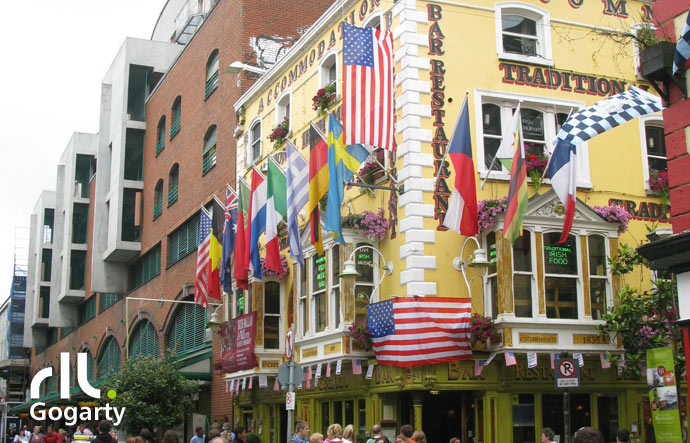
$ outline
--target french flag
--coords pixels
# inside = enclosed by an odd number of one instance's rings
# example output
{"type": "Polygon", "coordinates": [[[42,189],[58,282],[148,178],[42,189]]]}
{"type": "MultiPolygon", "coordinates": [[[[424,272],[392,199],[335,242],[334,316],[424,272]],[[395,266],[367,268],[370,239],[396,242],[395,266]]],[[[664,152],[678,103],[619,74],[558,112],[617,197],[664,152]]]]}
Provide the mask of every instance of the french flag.
{"type": "Polygon", "coordinates": [[[478,234],[478,217],[474,162],[473,164],[468,105],[468,101],[466,98],[448,147],[448,151],[455,170],[455,181],[448,207],[442,225],[464,236],[472,236],[478,234]]]}
{"type": "Polygon", "coordinates": [[[252,174],[251,194],[249,210],[251,223],[250,252],[250,266],[253,271],[253,276],[262,281],[262,275],[259,248],[259,238],[265,232],[266,226],[267,185],[266,181],[263,175],[254,168],[252,174]]]}
{"type": "Polygon", "coordinates": [[[574,217],[576,197],[576,147],[571,143],[558,138],[558,143],[553,153],[547,170],[547,174],[550,179],[554,191],[566,208],[564,224],[559,243],[565,242],[571,229],[574,217]]]}

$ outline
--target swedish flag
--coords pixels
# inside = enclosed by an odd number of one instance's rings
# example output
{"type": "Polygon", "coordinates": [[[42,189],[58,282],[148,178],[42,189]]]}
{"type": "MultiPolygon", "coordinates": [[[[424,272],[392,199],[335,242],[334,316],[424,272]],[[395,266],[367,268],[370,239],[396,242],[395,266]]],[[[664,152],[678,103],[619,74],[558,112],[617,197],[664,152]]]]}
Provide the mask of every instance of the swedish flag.
{"type": "Polygon", "coordinates": [[[325,229],[333,233],[335,241],[344,244],[342,237],[340,210],[344,197],[344,189],[345,185],[359,169],[362,163],[371,153],[361,144],[345,146],[343,141],[342,126],[333,115],[329,114],[328,145],[329,184],[325,225],[325,229]]]}

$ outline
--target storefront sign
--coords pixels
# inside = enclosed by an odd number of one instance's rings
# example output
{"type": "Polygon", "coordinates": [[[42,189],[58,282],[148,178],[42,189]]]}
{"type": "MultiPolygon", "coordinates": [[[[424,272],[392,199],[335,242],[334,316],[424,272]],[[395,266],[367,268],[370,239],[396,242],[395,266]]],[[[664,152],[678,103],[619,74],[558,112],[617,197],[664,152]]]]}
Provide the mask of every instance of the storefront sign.
{"type": "Polygon", "coordinates": [[[318,291],[322,290],[326,288],[326,255],[316,256],[314,260],[314,291],[318,291]]]}
{"type": "Polygon", "coordinates": [[[676,387],[676,376],[674,368],[674,358],[671,348],[656,348],[647,350],[647,381],[656,441],[662,443],[681,442],[682,438],[679,417],[678,393],[676,387]]]}
{"type": "Polygon", "coordinates": [[[448,380],[484,380],[484,377],[480,375],[475,377],[474,372],[473,362],[465,363],[458,361],[448,362],[448,380]]]}
{"type": "Polygon", "coordinates": [[[257,366],[257,361],[254,353],[256,330],[256,312],[253,312],[224,323],[221,327],[222,342],[221,345],[221,358],[223,371],[230,373],[242,370],[253,368],[257,366]]]}
{"type": "Polygon", "coordinates": [[[558,334],[553,334],[523,333],[519,333],[519,343],[536,344],[558,344],[558,334]]]}
{"type": "Polygon", "coordinates": [[[318,349],[317,347],[314,347],[310,348],[302,349],[302,359],[318,356],[318,349]]]}
{"type": "MultiPolygon", "coordinates": [[[[554,378],[554,370],[549,367],[551,366],[538,366],[534,368],[528,368],[526,365],[519,363],[514,366],[515,370],[515,381],[526,381],[549,382],[553,382],[554,378]]],[[[595,367],[584,367],[580,368],[580,376],[582,381],[595,381],[595,367]]]]}
{"type": "Polygon", "coordinates": [[[261,368],[264,369],[278,369],[280,366],[280,361],[276,360],[262,360],[261,363],[261,368]]]}
{"type": "Polygon", "coordinates": [[[324,354],[328,355],[329,354],[340,353],[341,351],[341,344],[339,341],[338,343],[334,343],[325,345],[324,348],[324,354]]]}
{"type": "Polygon", "coordinates": [[[579,366],[574,359],[564,358],[564,359],[555,359],[554,371],[555,379],[557,388],[576,388],[580,386],[580,379],[579,366]]]}
{"type": "Polygon", "coordinates": [[[546,259],[548,264],[555,265],[568,265],[571,260],[575,258],[573,252],[570,247],[564,246],[548,246],[543,247],[546,252],[546,259]]]}
{"type": "Polygon", "coordinates": [[[573,344],[584,345],[600,344],[603,345],[609,344],[609,337],[604,335],[590,334],[573,334],[573,344]]]}
{"type": "Polygon", "coordinates": [[[609,199],[609,205],[614,206],[618,206],[624,209],[632,215],[632,219],[636,220],[651,221],[657,221],[668,222],[669,220],[667,212],[669,208],[663,207],[660,203],[642,201],[638,203],[631,200],[609,199]]]}

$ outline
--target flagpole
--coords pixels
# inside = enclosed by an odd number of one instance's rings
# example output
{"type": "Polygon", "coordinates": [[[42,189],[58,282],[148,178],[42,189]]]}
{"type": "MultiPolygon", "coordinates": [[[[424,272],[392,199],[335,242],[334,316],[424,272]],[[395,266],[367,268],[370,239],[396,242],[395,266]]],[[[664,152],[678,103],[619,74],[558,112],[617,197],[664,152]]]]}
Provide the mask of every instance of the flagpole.
{"type": "MultiPolygon", "coordinates": [[[[438,177],[443,167],[443,164],[448,153],[448,147],[451,143],[452,141],[452,137],[449,141],[443,156],[441,159],[438,170],[435,176],[433,181],[434,185],[435,186],[438,180],[438,177]]],[[[466,94],[464,99],[463,104],[460,109],[460,113],[462,110],[468,101],[469,91],[469,89],[466,89],[466,94]]],[[[468,116],[469,114],[469,108],[468,110],[468,116]]]]}

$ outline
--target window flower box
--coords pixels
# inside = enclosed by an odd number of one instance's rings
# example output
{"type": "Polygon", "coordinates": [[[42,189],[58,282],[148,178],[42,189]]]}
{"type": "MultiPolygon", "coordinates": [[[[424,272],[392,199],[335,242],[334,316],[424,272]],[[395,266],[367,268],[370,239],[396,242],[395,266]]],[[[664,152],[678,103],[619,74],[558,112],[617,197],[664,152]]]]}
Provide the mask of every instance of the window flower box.
{"type": "Polygon", "coordinates": [[[336,83],[330,83],[323,88],[319,89],[312,99],[313,103],[312,108],[317,111],[319,115],[325,115],[327,108],[335,101],[336,93],[336,83]]]}

